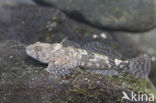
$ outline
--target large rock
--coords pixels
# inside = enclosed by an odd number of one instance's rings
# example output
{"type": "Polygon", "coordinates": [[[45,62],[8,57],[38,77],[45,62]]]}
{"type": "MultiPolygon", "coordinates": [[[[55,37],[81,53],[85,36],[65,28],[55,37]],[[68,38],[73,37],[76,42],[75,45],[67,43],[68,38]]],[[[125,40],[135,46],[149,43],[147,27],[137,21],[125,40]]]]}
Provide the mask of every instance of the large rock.
{"type": "Polygon", "coordinates": [[[76,16],[77,20],[78,18],[79,20],[80,16],[83,16],[85,20],[89,21],[91,23],[96,25],[101,26],[104,28],[111,29],[125,30],[134,31],[143,31],[148,30],[156,26],[156,1],[154,0],[33,0],[40,4],[42,5],[42,4],[50,6],[55,6],[66,12],[76,16]]]}
{"type": "MultiPolygon", "coordinates": [[[[82,42],[83,37],[91,38],[93,35],[97,35],[102,33],[105,32],[92,27],[86,25],[75,21],[67,17],[64,13],[57,9],[44,7],[32,5],[20,4],[18,5],[12,6],[8,5],[5,5],[0,8],[0,14],[4,14],[0,16],[0,41],[11,40],[16,40],[26,44],[30,44],[37,41],[48,42],[52,42],[61,41],[63,38],[68,37],[73,40],[82,43],[82,42]]],[[[104,37],[105,41],[112,38],[110,36],[106,34],[106,40],[104,37]]],[[[97,38],[98,39],[99,35],[97,38]]]]}
{"type": "Polygon", "coordinates": [[[132,91],[141,93],[152,94],[156,97],[156,93],[149,81],[131,76],[126,74],[116,76],[102,75],[95,74],[88,71],[77,68],[70,74],[72,75],[65,79],[56,79],[50,74],[45,71],[46,65],[40,63],[27,56],[25,52],[25,45],[18,42],[12,41],[7,41],[0,44],[0,78],[1,76],[0,85],[0,103],[96,103],[94,102],[103,103],[118,103],[116,102],[125,103],[132,103],[131,101],[127,101],[120,102],[123,95],[122,92],[125,91],[128,95],[132,91]]]}

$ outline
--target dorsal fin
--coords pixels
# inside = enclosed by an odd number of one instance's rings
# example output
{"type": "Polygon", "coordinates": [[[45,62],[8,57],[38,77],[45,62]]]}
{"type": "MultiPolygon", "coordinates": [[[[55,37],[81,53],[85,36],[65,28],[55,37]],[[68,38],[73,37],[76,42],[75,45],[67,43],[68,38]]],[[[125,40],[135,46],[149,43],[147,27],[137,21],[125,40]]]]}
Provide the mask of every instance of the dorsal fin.
{"type": "Polygon", "coordinates": [[[122,57],[122,55],[118,52],[113,49],[107,45],[101,42],[97,41],[98,42],[92,42],[86,44],[86,46],[85,44],[83,48],[88,51],[94,52],[99,54],[108,56],[108,57],[121,59],[122,57]]]}
{"type": "Polygon", "coordinates": [[[80,48],[81,46],[77,43],[73,41],[71,41],[66,38],[64,38],[61,42],[62,45],[66,47],[69,46],[76,48],[80,48]]]}

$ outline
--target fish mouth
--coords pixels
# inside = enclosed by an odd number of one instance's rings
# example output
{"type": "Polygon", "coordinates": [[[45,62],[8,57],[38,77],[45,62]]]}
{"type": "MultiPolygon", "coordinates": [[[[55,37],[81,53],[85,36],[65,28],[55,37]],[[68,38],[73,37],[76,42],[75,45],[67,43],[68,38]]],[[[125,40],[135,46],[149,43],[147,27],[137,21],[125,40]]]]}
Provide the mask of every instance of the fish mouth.
{"type": "Polygon", "coordinates": [[[27,49],[26,47],[25,52],[30,58],[37,60],[36,56],[33,51],[32,49],[28,48],[27,49]]]}
{"type": "Polygon", "coordinates": [[[25,52],[28,53],[28,49],[29,51],[28,47],[26,47],[25,52]]]}

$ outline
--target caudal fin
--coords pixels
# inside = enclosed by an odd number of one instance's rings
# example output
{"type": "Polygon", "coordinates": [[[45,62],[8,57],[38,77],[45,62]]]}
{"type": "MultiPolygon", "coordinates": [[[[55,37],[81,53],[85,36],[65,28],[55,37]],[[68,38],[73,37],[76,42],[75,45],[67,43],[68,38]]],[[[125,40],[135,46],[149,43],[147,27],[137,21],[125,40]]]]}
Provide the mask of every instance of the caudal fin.
{"type": "Polygon", "coordinates": [[[133,75],[138,77],[147,78],[151,69],[151,60],[149,56],[145,55],[141,56],[140,56],[129,60],[130,64],[129,65],[128,72],[133,75]]]}

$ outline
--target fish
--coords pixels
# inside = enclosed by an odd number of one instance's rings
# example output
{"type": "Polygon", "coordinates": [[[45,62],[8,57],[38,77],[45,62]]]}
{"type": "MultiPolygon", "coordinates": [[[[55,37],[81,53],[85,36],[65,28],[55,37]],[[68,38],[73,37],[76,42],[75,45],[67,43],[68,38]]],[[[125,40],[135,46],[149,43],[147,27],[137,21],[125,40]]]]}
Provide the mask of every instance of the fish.
{"type": "MultiPolygon", "coordinates": [[[[34,59],[39,61],[39,62],[48,64],[47,68],[45,70],[53,75],[58,78],[68,76],[77,67],[84,68],[94,73],[105,74],[107,73],[111,75],[111,70],[113,74],[114,72],[115,71],[120,71],[121,73],[121,70],[130,74],[131,75],[138,77],[144,78],[148,78],[149,73],[151,69],[151,60],[149,56],[147,55],[142,55],[137,57],[124,60],[122,59],[122,55],[118,52],[104,43],[102,42],[96,41],[87,43],[82,46],[75,42],[67,39],[66,38],[61,41],[62,42],[56,43],[51,43],[53,44],[47,43],[37,42],[33,44],[27,46],[25,52],[26,50],[27,55],[28,55],[34,59]]],[[[117,73],[115,72],[115,74],[119,74],[117,73]]]]}

